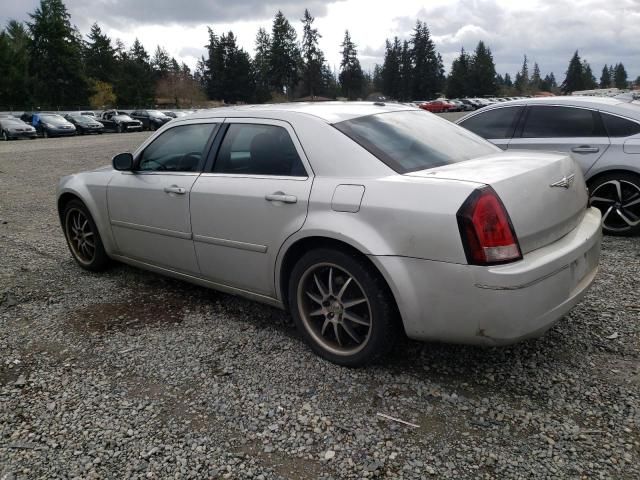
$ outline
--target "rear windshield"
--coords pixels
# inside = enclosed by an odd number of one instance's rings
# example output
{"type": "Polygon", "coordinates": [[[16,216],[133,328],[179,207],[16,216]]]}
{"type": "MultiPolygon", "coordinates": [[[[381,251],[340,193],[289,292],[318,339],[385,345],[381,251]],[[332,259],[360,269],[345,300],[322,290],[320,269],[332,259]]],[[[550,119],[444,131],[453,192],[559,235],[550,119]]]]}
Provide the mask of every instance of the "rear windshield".
{"type": "Polygon", "coordinates": [[[400,111],[372,115],[353,119],[333,124],[337,129],[356,142],[394,170],[401,174],[450,164],[501,151],[500,149],[462,128],[427,112],[421,111],[400,111]]]}

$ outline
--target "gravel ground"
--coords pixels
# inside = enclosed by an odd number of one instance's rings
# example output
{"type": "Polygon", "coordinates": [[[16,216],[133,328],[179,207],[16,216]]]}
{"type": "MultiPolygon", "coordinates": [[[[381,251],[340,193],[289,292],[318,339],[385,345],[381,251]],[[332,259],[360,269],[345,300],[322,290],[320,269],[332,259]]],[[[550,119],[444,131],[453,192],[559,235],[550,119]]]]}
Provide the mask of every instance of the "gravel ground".
{"type": "Polygon", "coordinates": [[[500,349],[405,342],[381,365],[356,370],[337,367],[314,356],[301,341],[286,314],[261,305],[117,264],[105,274],[94,274],[78,269],[67,250],[55,212],[55,186],[59,176],[105,164],[113,154],[136,147],[146,133],[0,143],[0,452],[0,479],[69,478],[530,478],[640,478],[640,299],[640,239],[605,238],[601,271],[585,300],[543,338],[500,349]],[[379,417],[380,412],[416,424],[417,428],[379,417]]]}

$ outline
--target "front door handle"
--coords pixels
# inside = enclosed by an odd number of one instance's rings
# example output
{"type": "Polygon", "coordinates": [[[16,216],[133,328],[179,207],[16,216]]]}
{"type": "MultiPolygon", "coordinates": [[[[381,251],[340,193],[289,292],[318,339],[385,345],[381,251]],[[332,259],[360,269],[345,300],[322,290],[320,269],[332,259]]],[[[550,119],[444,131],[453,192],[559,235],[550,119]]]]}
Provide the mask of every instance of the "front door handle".
{"type": "Polygon", "coordinates": [[[587,145],[581,145],[583,146],[573,147],[571,150],[572,152],[577,153],[595,153],[599,152],[599,148],[587,145]]]}
{"type": "Polygon", "coordinates": [[[292,195],[288,195],[281,192],[277,192],[275,193],[266,195],[265,200],[273,202],[279,202],[288,203],[292,204],[297,202],[297,197],[292,195]]]}
{"type": "Polygon", "coordinates": [[[182,195],[186,194],[186,189],[182,187],[178,187],[177,185],[172,185],[174,186],[166,187],[164,188],[164,192],[169,194],[173,193],[175,194],[182,195]]]}

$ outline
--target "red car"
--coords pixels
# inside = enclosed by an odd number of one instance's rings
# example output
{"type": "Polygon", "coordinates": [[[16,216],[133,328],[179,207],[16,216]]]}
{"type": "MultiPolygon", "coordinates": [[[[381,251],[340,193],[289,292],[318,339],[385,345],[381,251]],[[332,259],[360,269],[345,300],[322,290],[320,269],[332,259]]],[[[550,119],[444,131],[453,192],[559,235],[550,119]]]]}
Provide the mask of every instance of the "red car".
{"type": "Polygon", "coordinates": [[[446,112],[450,109],[454,107],[453,105],[447,102],[439,100],[433,100],[435,101],[428,102],[420,105],[419,108],[421,108],[434,113],[439,113],[446,112]]]}

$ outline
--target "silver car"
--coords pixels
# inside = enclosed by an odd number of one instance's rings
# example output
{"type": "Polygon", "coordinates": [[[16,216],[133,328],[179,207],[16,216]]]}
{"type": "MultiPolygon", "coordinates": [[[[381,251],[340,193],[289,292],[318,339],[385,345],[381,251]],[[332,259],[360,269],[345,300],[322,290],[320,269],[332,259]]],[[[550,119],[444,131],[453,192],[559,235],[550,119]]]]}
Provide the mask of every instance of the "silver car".
{"type": "Polygon", "coordinates": [[[600,253],[601,211],[587,207],[587,193],[581,171],[566,153],[505,152],[464,129],[427,112],[400,105],[354,103],[294,104],[216,109],[173,120],[151,136],[134,152],[116,155],[112,166],[61,178],[58,190],[59,217],[72,255],[81,267],[98,272],[115,260],[289,310],[299,330],[315,352],[335,363],[352,366],[368,362],[387,352],[399,334],[416,339],[491,345],[506,344],[541,335],[580,300],[596,275],[600,253]]]}
{"type": "Polygon", "coordinates": [[[571,97],[531,98],[494,105],[459,119],[456,123],[487,139],[505,150],[535,150],[558,151],[570,154],[581,167],[590,191],[590,203],[602,211],[604,231],[609,234],[626,235],[640,234],[640,106],[620,99],[593,97],[571,97]]]}

